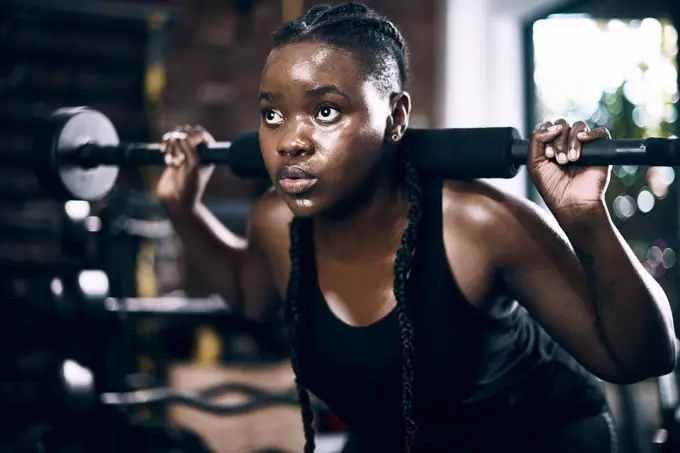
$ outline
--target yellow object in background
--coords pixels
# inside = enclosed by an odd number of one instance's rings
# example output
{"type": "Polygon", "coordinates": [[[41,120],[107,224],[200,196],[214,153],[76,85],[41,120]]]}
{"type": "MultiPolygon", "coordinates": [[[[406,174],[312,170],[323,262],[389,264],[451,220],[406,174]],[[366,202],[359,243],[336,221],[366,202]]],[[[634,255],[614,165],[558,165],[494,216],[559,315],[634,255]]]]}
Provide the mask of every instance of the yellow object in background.
{"type": "Polygon", "coordinates": [[[222,350],[223,346],[221,338],[214,328],[207,326],[203,326],[196,329],[196,338],[195,361],[197,364],[204,365],[215,365],[219,363],[222,356],[222,350]]]}
{"type": "Polygon", "coordinates": [[[158,297],[158,284],[155,272],[155,247],[153,242],[145,241],[140,245],[137,257],[136,284],[138,297],[145,298],[154,297],[158,297]]]}

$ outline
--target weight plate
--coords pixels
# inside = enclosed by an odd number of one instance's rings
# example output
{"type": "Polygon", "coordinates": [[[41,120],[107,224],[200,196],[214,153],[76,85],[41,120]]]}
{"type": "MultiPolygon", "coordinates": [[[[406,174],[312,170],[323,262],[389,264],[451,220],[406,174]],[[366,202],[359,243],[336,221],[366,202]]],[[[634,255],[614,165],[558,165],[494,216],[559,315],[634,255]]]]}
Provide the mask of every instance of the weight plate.
{"type": "Polygon", "coordinates": [[[110,120],[100,112],[85,107],[61,108],[56,111],[47,119],[44,128],[34,140],[33,149],[35,172],[41,188],[51,197],[63,200],[71,200],[75,199],[91,201],[100,199],[110,192],[116,182],[119,170],[118,166],[101,165],[90,169],[72,165],[59,165],[59,157],[72,151],[87,143],[115,146],[119,144],[118,134],[110,120]]]}

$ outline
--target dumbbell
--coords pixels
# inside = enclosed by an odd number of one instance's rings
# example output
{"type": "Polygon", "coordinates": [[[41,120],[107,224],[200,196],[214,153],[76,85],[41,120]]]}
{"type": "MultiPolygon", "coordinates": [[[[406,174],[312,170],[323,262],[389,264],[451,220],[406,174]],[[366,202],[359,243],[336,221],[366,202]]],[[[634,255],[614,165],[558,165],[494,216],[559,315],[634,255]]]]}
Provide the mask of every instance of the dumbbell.
{"type": "MultiPolygon", "coordinates": [[[[33,142],[33,164],[38,181],[43,190],[51,196],[66,199],[96,200],[105,196],[114,187],[120,166],[136,166],[165,165],[159,143],[121,143],[114,125],[103,113],[85,107],[61,108],[48,117],[33,142]]],[[[403,138],[403,145],[415,151],[410,155],[413,164],[424,176],[451,179],[496,178],[512,178],[527,160],[528,140],[522,140],[516,128],[499,128],[433,129],[408,129],[403,138]]],[[[570,166],[635,165],[674,166],[680,164],[680,146],[677,139],[650,138],[605,140],[583,144],[581,158],[570,166]]],[[[268,178],[256,133],[247,133],[230,142],[221,142],[199,147],[198,152],[202,164],[227,165],[240,178],[268,178]]]]}

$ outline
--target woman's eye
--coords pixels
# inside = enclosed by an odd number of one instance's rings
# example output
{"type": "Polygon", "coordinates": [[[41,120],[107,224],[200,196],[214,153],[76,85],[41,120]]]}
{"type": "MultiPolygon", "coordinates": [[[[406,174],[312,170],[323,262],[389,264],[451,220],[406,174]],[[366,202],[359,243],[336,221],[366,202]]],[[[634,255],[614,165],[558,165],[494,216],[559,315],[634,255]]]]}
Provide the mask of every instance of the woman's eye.
{"type": "Polygon", "coordinates": [[[263,113],[263,117],[266,124],[271,125],[277,125],[282,123],[283,119],[282,115],[278,112],[274,110],[267,110],[263,113]]]}
{"type": "Polygon", "coordinates": [[[340,113],[336,108],[329,106],[322,106],[318,111],[317,115],[317,119],[322,122],[331,122],[335,120],[340,113]]]}

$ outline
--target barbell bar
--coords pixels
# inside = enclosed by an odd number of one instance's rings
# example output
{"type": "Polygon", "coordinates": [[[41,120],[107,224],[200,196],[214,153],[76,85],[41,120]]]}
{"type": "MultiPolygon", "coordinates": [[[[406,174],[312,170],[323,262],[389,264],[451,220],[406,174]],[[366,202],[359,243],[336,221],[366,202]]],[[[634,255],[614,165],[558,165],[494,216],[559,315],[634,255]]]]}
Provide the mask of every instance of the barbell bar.
{"type": "MultiPolygon", "coordinates": [[[[273,406],[299,406],[299,402],[294,389],[288,392],[276,393],[244,385],[229,384],[221,386],[220,391],[207,393],[211,390],[195,393],[184,392],[174,389],[165,387],[119,393],[104,393],[99,396],[102,404],[110,406],[122,406],[126,407],[139,406],[145,406],[155,404],[181,404],[208,413],[221,416],[245,414],[273,406]],[[248,398],[246,402],[226,404],[213,402],[209,398],[228,396],[232,394],[248,398]]],[[[318,410],[326,409],[325,405],[313,400],[313,407],[318,410]]]]}
{"type": "Polygon", "coordinates": [[[107,297],[103,302],[104,310],[114,313],[122,313],[126,315],[136,314],[161,315],[191,315],[195,314],[202,315],[228,315],[232,313],[225,302],[220,297],[214,296],[199,298],[176,297],[166,296],[167,297],[143,298],[119,298],[107,297]]]}
{"type": "MultiPolygon", "coordinates": [[[[50,196],[61,199],[96,200],[105,196],[115,185],[120,166],[164,166],[164,157],[160,151],[160,143],[121,143],[114,125],[103,113],[86,107],[61,108],[49,116],[33,141],[33,164],[40,187],[50,196]]],[[[495,178],[512,178],[527,159],[528,141],[522,139],[518,131],[511,127],[490,127],[485,128],[436,129],[408,129],[403,138],[404,145],[413,151],[410,156],[415,168],[427,177],[454,179],[495,178]]],[[[680,146],[677,138],[649,138],[604,140],[583,144],[581,159],[568,165],[587,166],[628,165],[673,166],[680,165],[680,146]]],[[[198,148],[199,158],[203,164],[227,165],[240,178],[268,178],[256,133],[246,133],[229,142],[220,142],[198,148]]]]}
{"type": "Polygon", "coordinates": [[[219,320],[223,326],[228,325],[238,331],[250,334],[257,340],[267,333],[268,329],[278,327],[278,323],[264,323],[250,320],[234,312],[222,298],[216,295],[205,297],[187,297],[176,295],[143,298],[129,297],[113,297],[109,295],[109,280],[106,272],[99,269],[84,269],[70,276],[55,277],[48,283],[46,303],[42,305],[41,312],[53,319],[86,321],[90,325],[103,320],[136,318],[149,316],[169,318],[174,317],[186,320],[199,320],[204,319],[219,320]]]}

